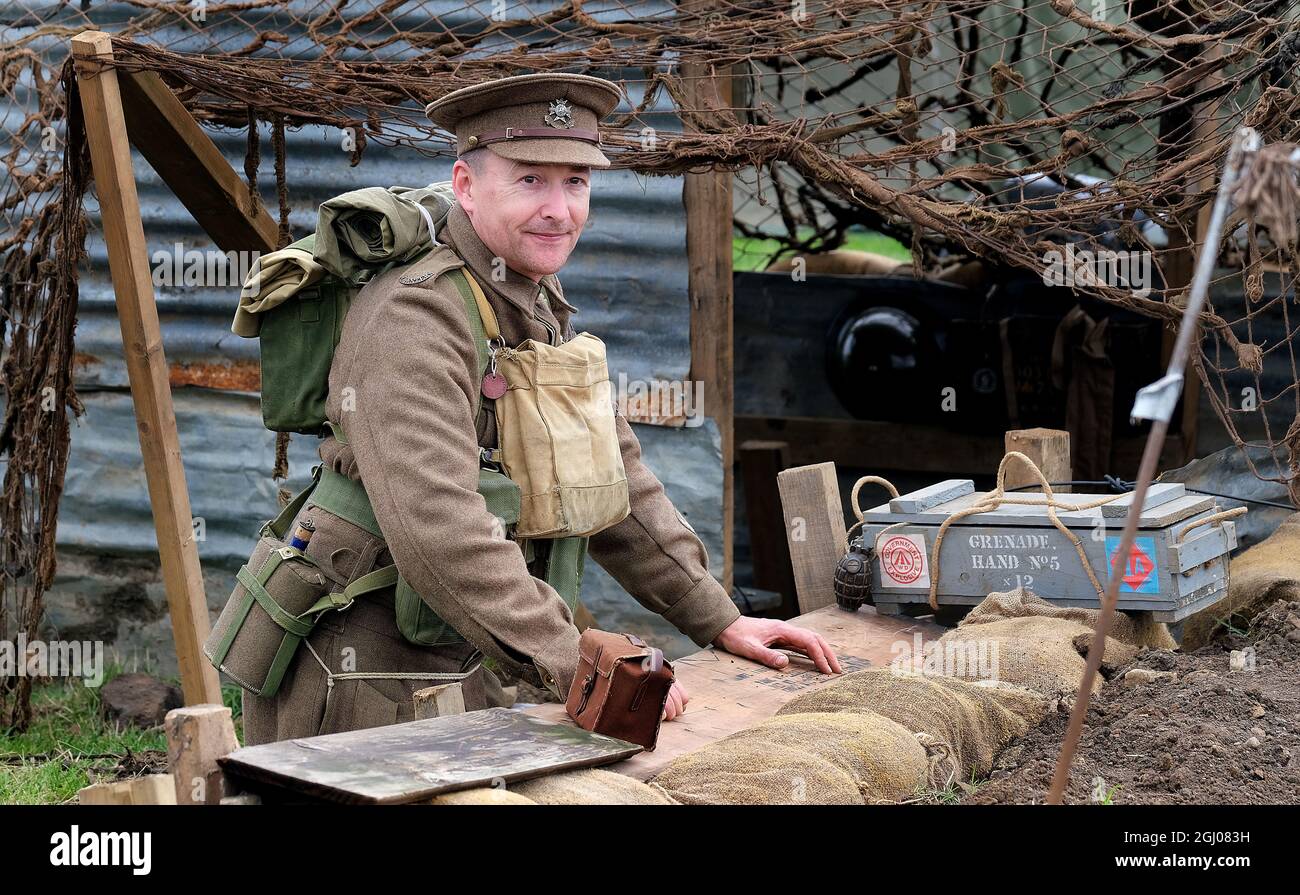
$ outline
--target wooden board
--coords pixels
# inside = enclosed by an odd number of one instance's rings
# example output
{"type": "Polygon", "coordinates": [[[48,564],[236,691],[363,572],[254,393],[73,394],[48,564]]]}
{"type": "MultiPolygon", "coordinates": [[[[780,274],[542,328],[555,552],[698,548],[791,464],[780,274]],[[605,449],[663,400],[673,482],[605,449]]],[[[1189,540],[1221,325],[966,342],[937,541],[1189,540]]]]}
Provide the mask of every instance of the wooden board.
{"type": "Polygon", "coordinates": [[[126,125],[131,141],[200,225],[223,251],[274,251],[278,238],[278,225],[252,193],[209,136],[155,71],[124,72],[119,80],[126,125]]]}
{"type": "MultiPolygon", "coordinates": [[[[1020,452],[1032,460],[1048,483],[1062,483],[1072,480],[1070,453],[1070,437],[1068,431],[1043,428],[1032,428],[1007,431],[1004,436],[1004,445],[1007,452],[1020,452]]],[[[1006,470],[1005,487],[1010,491],[1022,486],[1032,485],[1034,491],[1040,491],[1041,481],[1024,463],[1012,463],[1006,470]]],[[[1057,493],[1069,493],[1069,485],[1052,489],[1057,493]]]]}
{"type": "Polygon", "coordinates": [[[116,70],[97,61],[113,57],[110,35],[88,30],[71,41],[110,270],[123,340],[123,348],[154,522],[183,692],[186,704],[221,703],[219,675],[201,652],[210,624],[176,422],[138,196],[116,70]]]}
{"type": "Polygon", "coordinates": [[[498,708],[362,730],[279,742],[240,749],[219,760],[223,770],[244,781],[261,782],[320,800],[357,804],[394,804],[418,802],[440,793],[526,779],[551,772],[607,764],[641,751],[639,746],[511,709],[498,708]]]}
{"type": "Polygon", "coordinates": [[[845,550],[846,530],[835,465],[828,462],[784,470],[779,473],[777,479],[800,612],[807,613],[835,603],[833,585],[835,569],[845,550]]]}
{"type": "MultiPolygon", "coordinates": [[[[937,527],[952,515],[984,500],[988,492],[975,492],[914,513],[899,513],[891,510],[891,504],[883,504],[863,511],[867,524],[889,524],[904,522],[937,527]]],[[[1116,519],[1102,514],[1105,506],[1082,510],[1068,508],[1093,502],[1108,495],[1074,493],[1057,495],[1057,516],[1067,527],[1085,532],[1103,528],[1121,529],[1126,511],[1116,519]]],[[[1185,494],[1154,505],[1146,504],[1139,525],[1141,529],[1163,528],[1211,509],[1214,505],[1214,498],[1196,494],[1185,494]]],[[[1039,527],[1050,524],[1044,504],[1006,503],[992,511],[965,516],[952,524],[956,526],[969,527],[990,525],[1039,527]]],[[[1158,501],[1165,501],[1165,491],[1155,495],[1158,501]]]]}
{"type": "MultiPolygon", "coordinates": [[[[776,670],[716,649],[706,649],[672,662],[676,675],[691,701],[682,717],[662,725],[656,750],[640,753],[606,768],[639,779],[648,779],[672,759],[771,717],[780,707],[798,695],[839,680],[839,675],[821,675],[807,658],[793,654],[786,670],[776,670]]],[[[796,624],[821,633],[833,647],[845,673],[873,667],[886,667],[905,650],[916,650],[919,636],[921,645],[939,637],[945,629],[928,621],[878,615],[870,605],[853,614],[831,605],[792,620],[796,624]]],[[[549,703],[526,709],[527,714],[572,726],[561,704],[549,703]]]]}

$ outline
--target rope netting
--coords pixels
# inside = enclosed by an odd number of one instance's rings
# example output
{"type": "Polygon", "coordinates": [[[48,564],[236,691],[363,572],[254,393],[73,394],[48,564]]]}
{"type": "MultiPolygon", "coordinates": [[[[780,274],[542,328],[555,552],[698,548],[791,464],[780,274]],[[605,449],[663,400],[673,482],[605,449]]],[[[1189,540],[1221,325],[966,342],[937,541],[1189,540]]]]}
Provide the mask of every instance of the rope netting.
{"type": "MultiPolygon", "coordinates": [[[[90,27],[114,33],[114,67],[159,72],[195,116],[213,126],[248,131],[246,173],[255,185],[262,154],[254,121],[271,125],[284,241],[295,160],[284,152],[284,130],[312,126],[340,129],[353,139],[343,164],[361,164],[377,144],[431,156],[449,156],[452,143],[422,116],[423,105],[459,87],[525,71],[576,70],[622,82],[630,101],[600,128],[614,166],[653,176],[717,170],[735,172],[737,233],[772,240],[772,256],[834,250],[855,227],[897,238],[921,276],[976,257],[1040,273],[1049,254],[1066,248],[1149,258],[1152,282],[1141,290],[1125,275],[1077,277],[1075,291],[1176,326],[1189,277],[1199,218],[1209,206],[1233,132],[1248,124],[1270,145],[1300,140],[1296,66],[1300,55],[1300,3],[1200,0],[861,0],[770,2],[611,0],[440,2],[385,0],[314,2],[128,0],[105,6],[1,2],[0,73],[7,178],[0,190],[5,404],[0,453],[8,457],[3,490],[4,568],[0,637],[32,630],[53,572],[53,527],[69,444],[64,412],[80,410],[68,371],[76,312],[76,267],[85,229],[81,209],[88,178],[66,64],[69,38],[90,27]]],[[[1270,189],[1243,208],[1225,230],[1219,282],[1244,281],[1245,310],[1205,313],[1197,370],[1233,442],[1261,433],[1276,462],[1255,472],[1296,489],[1300,463],[1300,400],[1290,308],[1298,270],[1295,193],[1270,189]],[[1254,341],[1262,317],[1280,318],[1283,337],[1267,345],[1254,341]],[[1242,388],[1254,388],[1255,401],[1243,407],[1242,388]]],[[[13,684],[0,679],[0,724],[26,716],[3,710],[13,684]]],[[[1271,183],[1296,184],[1289,167],[1271,183]]]]}

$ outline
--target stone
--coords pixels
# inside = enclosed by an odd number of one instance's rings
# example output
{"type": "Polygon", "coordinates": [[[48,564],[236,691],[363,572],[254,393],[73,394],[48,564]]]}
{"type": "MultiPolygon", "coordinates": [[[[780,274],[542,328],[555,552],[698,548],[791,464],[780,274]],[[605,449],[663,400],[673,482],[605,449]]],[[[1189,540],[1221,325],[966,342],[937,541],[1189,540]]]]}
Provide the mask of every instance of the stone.
{"type": "Polygon", "coordinates": [[[180,688],[143,673],[125,673],[114,678],[100,688],[100,710],[106,721],[115,725],[119,731],[131,726],[147,729],[161,725],[168,711],[185,705],[180,688]]]}
{"type": "Polygon", "coordinates": [[[1134,686],[1140,684],[1172,681],[1176,676],[1173,672],[1159,671],[1143,668],[1132,668],[1121,677],[1121,683],[1125,686],[1134,686]]]}

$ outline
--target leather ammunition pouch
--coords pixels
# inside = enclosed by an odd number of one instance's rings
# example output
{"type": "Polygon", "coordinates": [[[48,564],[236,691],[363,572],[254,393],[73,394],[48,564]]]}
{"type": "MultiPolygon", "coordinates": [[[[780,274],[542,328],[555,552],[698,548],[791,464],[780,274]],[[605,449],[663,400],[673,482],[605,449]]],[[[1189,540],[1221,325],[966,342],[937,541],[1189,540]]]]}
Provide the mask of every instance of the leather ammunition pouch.
{"type": "Polygon", "coordinates": [[[610,633],[589,628],[581,636],[579,646],[579,664],[566,700],[566,713],[580,726],[588,730],[636,743],[651,751],[655,748],[664,707],[675,676],[672,666],[658,649],[651,647],[635,635],[610,633]]]}

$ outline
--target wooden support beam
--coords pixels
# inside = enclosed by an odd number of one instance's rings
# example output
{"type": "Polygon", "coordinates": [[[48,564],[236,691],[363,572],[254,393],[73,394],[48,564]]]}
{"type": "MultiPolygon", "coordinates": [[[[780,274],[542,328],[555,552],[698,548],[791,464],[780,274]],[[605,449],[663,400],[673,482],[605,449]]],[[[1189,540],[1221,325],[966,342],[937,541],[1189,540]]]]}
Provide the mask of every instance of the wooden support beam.
{"type": "Polygon", "coordinates": [[[788,545],[793,568],[800,612],[804,614],[835,602],[833,589],[834,571],[844,553],[846,529],[835,464],[828,462],[781,471],[778,478],[788,545]]]}
{"type": "Polygon", "coordinates": [[[211,139],[157,73],[151,71],[123,72],[118,78],[128,137],[195,219],[223,251],[274,251],[277,245],[278,225],[266,210],[258,196],[254,196],[211,139]]]}
{"type": "Polygon", "coordinates": [[[112,58],[111,37],[101,32],[83,32],[71,40],[80,94],[124,346],[124,356],[128,372],[184,695],[188,704],[221,702],[218,674],[202,655],[201,648],[211,628],[193,529],[193,519],[180,452],[177,429],[117,74],[94,60],[112,58]]]}
{"type": "MultiPolygon", "coordinates": [[[[1009,453],[1014,451],[1024,454],[1038,466],[1049,484],[1070,481],[1072,477],[1070,455],[1070,437],[1068,431],[1042,428],[1008,430],[1004,437],[1005,450],[1009,453]]],[[[1038,479],[1024,464],[1016,463],[1008,467],[1005,484],[1008,490],[1023,486],[1040,484],[1038,479]]],[[[1053,488],[1056,493],[1070,492],[1070,487],[1053,488]]]]}
{"type": "Polygon", "coordinates": [[[216,760],[229,754],[239,747],[234,728],[231,710],[222,704],[194,705],[169,711],[163,720],[168,744],[169,767],[174,787],[176,805],[218,805],[225,795],[223,777],[216,760]]]}
{"type": "MultiPolygon", "coordinates": [[[[683,202],[686,213],[686,233],[690,311],[691,380],[703,382],[705,414],[715,420],[720,432],[723,473],[723,583],[729,594],[733,586],[734,526],[734,300],[732,259],[733,200],[731,172],[708,171],[683,175],[683,202]]],[[[691,62],[682,64],[682,84],[688,107],[699,110],[725,109],[731,106],[732,92],[728,71],[717,72],[712,64],[691,62]]],[[[713,7],[715,0],[685,0],[684,7],[698,11],[713,7]]],[[[686,120],[683,127],[688,133],[696,129],[686,120]]]]}
{"type": "Polygon", "coordinates": [[[753,571],[753,584],[757,588],[782,594],[780,617],[788,619],[798,614],[797,591],[785,532],[777,476],[787,467],[786,456],[788,446],[785,442],[749,440],[741,443],[738,451],[740,471],[743,484],[753,571]]]}
{"type": "Polygon", "coordinates": [[[466,709],[461,683],[449,683],[415,691],[413,695],[415,719],[420,720],[464,713],[466,709]]]}
{"type": "Polygon", "coordinates": [[[166,774],[156,774],[116,782],[95,784],[81,789],[78,793],[78,803],[84,805],[176,805],[175,790],[172,777],[166,774]]]}

